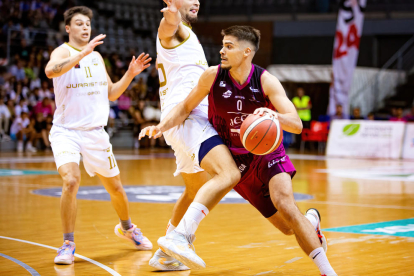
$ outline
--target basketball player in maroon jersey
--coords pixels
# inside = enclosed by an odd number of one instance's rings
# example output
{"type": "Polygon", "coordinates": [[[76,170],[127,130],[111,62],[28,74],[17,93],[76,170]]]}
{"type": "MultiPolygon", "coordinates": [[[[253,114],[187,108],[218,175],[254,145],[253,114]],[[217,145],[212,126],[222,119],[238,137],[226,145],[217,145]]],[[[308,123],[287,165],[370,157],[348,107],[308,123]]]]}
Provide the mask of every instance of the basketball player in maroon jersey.
{"type": "MultiPolygon", "coordinates": [[[[209,100],[209,121],[217,131],[221,139],[221,143],[227,145],[242,174],[240,182],[234,189],[255,207],[279,229],[286,235],[295,235],[299,245],[317,266],[322,275],[331,276],[337,275],[331,266],[325,254],[327,248],[326,241],[320,230],[320,215],[316,209],[309,209],[305,216],[300,212],[294,200],[291,180],[296,171],[285,152],[282,144],[274,152],[264,156],[257,156],[250,153],[243,147],[240,139],[239,130],[242,122],[250,113],[262,115],[268,113],[277,118],[285,132],[300,133],[302,129],[302,124],[293,104],[287,97],[283,88],[278,79],[259,66],[252,64],[252,59],[259,48],[260,31],[248,26],[234,26],[222,31],[223,39],[223,47],[220,52],[222,60],[221,65],[211,67],[202,74],[198,84],[184,101],[176,106],[159,125],[146,128],[142,130],[140,137],[147,135],[157,138],[165,131],[184,122],[192,110],[207,96],[209,100]]],[[[198,262],[200,258],[192,251],[195,256],[190,256],[174,243],[174,236],[170,234],[159,239],[158,244],[168,253],[190,267],[198,267],[192,262],[198,262]]]]}

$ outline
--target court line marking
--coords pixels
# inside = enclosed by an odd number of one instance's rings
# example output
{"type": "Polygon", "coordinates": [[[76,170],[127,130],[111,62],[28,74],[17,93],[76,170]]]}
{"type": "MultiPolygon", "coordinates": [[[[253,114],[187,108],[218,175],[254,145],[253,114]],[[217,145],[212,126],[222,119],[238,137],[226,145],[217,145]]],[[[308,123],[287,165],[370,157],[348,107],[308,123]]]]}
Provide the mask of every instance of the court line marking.
{"type": "Polygon", "coordinates": [[[21,266],[25,269],[33,276],[40,276],[40,274],[34,269],[28,265],[14,258],[4,254],[0,253],[0,256],[7,259],[12,261],[21,266]]]}
{"type": "Polygon", "coordinates": [[[303,258],[301,257],[297,257],[293,258],[285,262],[286,263],[292,263],[301,259],[303,258]]]}
{"type": "MultiPolygon", "coordinates": [[[[74,256],[81,259],[85,260],[105,270],[112,275],[117,276],[121,276],[119,273],[112,269],[94,260],[89,258],[75,253],[74,256]]],[[[54,247],[42,244],[29,241],[25,240],[12,238],[3,236],[0,236],[0,238],[6,239],[19,242],[26,243],[55,250],[58,250],[59,248],[54,247]]]]}
{"type": "Polygon", "coordinates": [[[410,210],[414,210],[414,207],[410,207],[394,205],[372,205],[368,204],[348,203],[337,202],[323,201],[315,201],[307,200],[309,201],[304,200],[306,201],[300,201],[306,203],[324,204],[337,205],[343,206],[360,207],[371,208],[390,209],[397,209],[410,210]]]}

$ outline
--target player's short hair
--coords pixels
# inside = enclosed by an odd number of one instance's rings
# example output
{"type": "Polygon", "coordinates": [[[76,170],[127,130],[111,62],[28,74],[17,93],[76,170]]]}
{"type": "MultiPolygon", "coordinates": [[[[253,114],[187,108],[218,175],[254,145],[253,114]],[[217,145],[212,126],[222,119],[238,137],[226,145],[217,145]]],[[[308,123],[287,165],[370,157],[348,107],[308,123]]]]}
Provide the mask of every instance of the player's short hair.
{"type": "Polygon", "coordinates": [[[81,14],[86,16],[90,18],[88,19],[92,20],[93,16],[93,13],[91,9],[85,6],[76,6],[69,9],[64,12],[64,17],[65,25],[70,25],[71,21],[72,18],[77,14],[81,14]]]}
{"type": "Polygon", "coordinates": [[[227,35],[236,37],[239,41],[247,41],[251,43],[255,48],[254,51],[256,52],[258,51],[260,42],[261,34],[259,30],[254,28],[250,26],[241,26],[235,25],[221,31],[221,35],[223,36],[227,36],[227,35]]]}

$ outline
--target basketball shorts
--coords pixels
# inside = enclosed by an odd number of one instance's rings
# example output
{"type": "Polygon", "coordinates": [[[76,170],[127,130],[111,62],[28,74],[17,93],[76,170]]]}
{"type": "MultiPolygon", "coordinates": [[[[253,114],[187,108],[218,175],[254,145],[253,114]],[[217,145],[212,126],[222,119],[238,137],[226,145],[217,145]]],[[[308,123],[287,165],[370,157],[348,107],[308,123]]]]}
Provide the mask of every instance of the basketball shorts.
{"type": "MultiPolygon", "coordinates": [[[[175,155],[177,168],[173,176],[177,176],[181,173],[185,173],[190,174],[204,171],[200,166],[199,152],[201,144],[208,139],[219,134],[216,131],[208,121],[208,106],[202,106],[200,105],[192,111],[187,119],[181,124],[163,133],[166,143],[172,147],[175,155]]],[[[175,105],[165,109],[162,114],[162,119],[170,112],[175,105]]]]}
{"type": "Polygon", "coordinates": [[[51,130],[49,138],[54,156],[57,169],[63,165],[72,162],[79,164],[80,160],[80,155],[82,155],[85,169],[92,178],[97,173],[105,177],[114,177],[120,173],[119,169],[112,151],[112,146],[109,140],[109,136],[102,126],[91,130],[78,130],[68,129],[54,125],[51,130]]]}
{"type": "Polygon", "coordinates": [[[242,175],[242,177],[239,184],[233,189],[251,204],[266,218],[273,216],[277,211],[270,197],[269,184],[271,178],[280,173],[286,172],[293,178],[296,172],[296,171],[288,156],[284,152],[280,153],[275,152],[267,155],[262,155],[262,156],[250,154],[240,155],[232,155],[242,175]]]}

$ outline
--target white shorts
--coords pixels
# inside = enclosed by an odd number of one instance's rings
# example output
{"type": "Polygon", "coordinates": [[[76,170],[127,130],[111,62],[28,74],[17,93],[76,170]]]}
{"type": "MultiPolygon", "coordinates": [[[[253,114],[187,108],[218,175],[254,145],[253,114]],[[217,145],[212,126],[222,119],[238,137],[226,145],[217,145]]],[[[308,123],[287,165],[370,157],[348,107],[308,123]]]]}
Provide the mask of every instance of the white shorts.
{"type": "MultiPolygon", "coordinates": [[[[174,174],[175,177],[181,173],[190,174],[205,171],[200,167],[199,160],[199,150],[202,143],[213,136],[218,135],[218,134],[208,120],[207,109],[209,108],[205,106],[199,106],[193,110],[189,116],[182,124],[171,129],[163,133],[166,143],[171,146],[176,157],[177,168],[174,174]]],[[[165,117],[171,110],[174,106],[173,106],[163,111],[162,117],[165,117]]]]}
{"type": "Polygon", "coordinates": [[[63,165],[72,162],[79,164],[80,160],[80,154],[82,154],[84,166],[88,174],[92,177],[97,173],[105,177],[114,177],[120,173],[119,169],[112,151],[112,146],[109,140],[109,136],[102,127],[97,128],[85,131],[68,129],[54,125],[51,130],[49,138],[53,152],[57,169],[63,165]]]}

